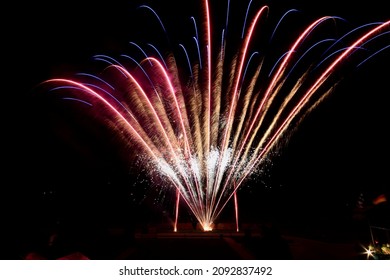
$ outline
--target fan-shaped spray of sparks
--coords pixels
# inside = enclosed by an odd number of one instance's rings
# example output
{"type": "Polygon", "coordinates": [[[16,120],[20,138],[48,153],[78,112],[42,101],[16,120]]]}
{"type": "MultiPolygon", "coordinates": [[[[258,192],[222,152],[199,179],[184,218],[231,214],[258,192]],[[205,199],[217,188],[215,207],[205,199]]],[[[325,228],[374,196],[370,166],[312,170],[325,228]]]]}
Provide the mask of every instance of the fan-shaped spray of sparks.
{"type": "MultiPolygon", "coordinates": [[[[194,38],[197,48],[197,63],[192,63],[184,45],[179,45],[185,52],[190,71],[189,78],[184,78],[172,54],[164,58],[153,45],[149,44],[156,56],[146,54],[140,63],[125,54],[123,64],[107,56],[98,55],[94,58],[110,64],[100,76],[83,74],[81,79],[52,79],[44,82],[55,89],[65,89],[73,100],[81,100],[90,105],[117,130],[125,142],[141,149],[144,162],[152,172],[158,172],[165,180],[166,184],[176,189],[178,205],[179,197],[183,199],[205,230],[211,230],[214,222],[230,199],[235,196],[238,188],[257,170],[292,124],[297,125],[300,119],[329,93],[334,84],[329,78],[352,54],[364,52],[373,40],[386,34],[390,21],[365,25],[352,31],[339,39],[323,39],[310,44],[311,38],[321,26],[339,18],[328,16],[322,17],[309,24],[296,38],[274,66],[264,70],[267,58],[259,56],[257,52],[249,53],[254,36],[260,34],[269,8],[265,5],[256,11],[250,23],[245,20],[242,41],[235,56],[229,60],[226,54],[227,41],[226,28],[222,30],[222,44],[212,40],[215,34],[212,28],[208,0],[203,0],[203,17],[204,37],[199,37],[197,31],[194,38]],[[322,52],[317,61],[300,72],[307,54],[316,48],[322,48],[322,52]],[[344,48],[334,48],[359,31],[359,35],[344,48]],[[137,65],[131,69],[123,65],[129,62],[137,65]]],[[[159,18],[149,6],[141,6],[151,11],[159,18]]]]}

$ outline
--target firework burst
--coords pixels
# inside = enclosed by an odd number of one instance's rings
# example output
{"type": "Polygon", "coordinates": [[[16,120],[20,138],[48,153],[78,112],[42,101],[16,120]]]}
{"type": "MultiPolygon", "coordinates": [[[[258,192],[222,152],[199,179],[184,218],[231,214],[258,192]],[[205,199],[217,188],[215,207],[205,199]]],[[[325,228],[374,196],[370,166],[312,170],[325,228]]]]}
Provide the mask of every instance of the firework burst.
{"type": "MultiPolygon", "coordinates": [[[[278,37],[278,29],[295,10],[288,10],[270,33],[266,25],[266,19],[269,12],[269,6],[254,8],[249,2],[241,34],[235,39],[227,35],[230,1],[227,6],[226,25],[220,30],[213,29],[209,2],[204,0],[199,30],[205,31],[198,34],[198,23],[194,17],[189,18],[193,24],[193,52],[188,52],[184,44],[178,44],[186,59],[181,61],[172,52],[165,56],[152,44],[147,44],[148,52],[135,43],[130,43],[141,50],[145,57],[139,60],[123,54],[119,59],[97,54],[94,59],[107,64],[99,75],[80,74],[75,78],[53,78],[42,83],[66,98],[84,103],[115,130],[125,143],[140,151],[139,156],[152,175],[158,174],[177,194],[177,205],[183,199],[204,229],[209,230],[226,205],[233,197],[236,205],[236,192],[267,160],[286,134],[299,124],[300,120],[328,95],[338,81],[336,73],[344,66],[357,61],[353,66],[359,66],[374,55],[389,47],[375,48],[374,41],[382,41],[388,34],[390,21],[367,24],[354,29],[337,38],[324,38],[323,28],[344,20],[333,16],[324,16],[308,24],[282,53],[278,54],[279,59],[254,49],[255,42],[278,37]],[[234,39],[235,48],[233,56],[229,41],[234,39]],[[367,51],[374,47],[374,52],[367,51]]],[[[144,5],[139,7],[159,21],[158,28],[166,32],[163,22],[152,8],[144,5]]]]}

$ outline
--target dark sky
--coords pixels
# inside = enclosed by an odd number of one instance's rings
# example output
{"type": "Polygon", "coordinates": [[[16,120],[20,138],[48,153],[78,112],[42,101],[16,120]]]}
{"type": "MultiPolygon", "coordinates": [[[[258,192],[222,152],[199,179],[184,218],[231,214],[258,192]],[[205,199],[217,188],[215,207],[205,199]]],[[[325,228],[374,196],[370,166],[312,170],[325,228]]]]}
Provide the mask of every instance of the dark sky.
{"type": "MultiPolygon", "coordinates": [[[[142,19],[135,9],[141,4],[148,4],[164,16],[169,35],[178,38],[188,33],[181,21],[187,21],[198,5],[182,1],[177,4],[173,1],[108,1],[102,2],[69,0],[46,3],[29,2],[12,4],[2,44],[6,46],[2,61],[6,62],[3,93],[4,130],[2,135],[6,157],[6,175],[2,185],[7,192],[6,198],[10,203],[10,212],[20,208],[33,220],[55,204],[61,213],[68,208],[75,212],[82,212],[95,217],[124,209],[130,192],[128,186],[134,186],[134,177],[127,174],[136,173],[117,156],[122,152],[115,144],[115,139],[102,127],[83,127],[89,122],[61,111],[46,98],[36,98],[34,86],[46,79],[89,69],[92,56],[96,54],[120,54],[134,50],[127,43],[141,37],[151,35],[148,30],[151,23],[142,19]]],[[[364,192],[368,200],[389,189],[388,171],[389,163],[388,109],[390,52],[388,50],[352,73],[346,74],[346,78],[329,98],[319,105],[300,126],[275,161],[267,176],[249,183],[249,188],[243,189],[243,197],[252,197],[252,203],[268,201],[267,207],[273,211],[286,212],[295,207],[303,213],[321,213],[334,212],[351,207],[360,192],[364,192]]],[[[274,24],[287,9],[299,9],[306,23],[320,16],[333,15],[346,18],[354,28],[365,23],[388,20],[390,16],[386,1],[376,0],[365,2],[331,0],[327,1],[253,1],[257,5],[268,4],[270,8],[269,18],[274,24]]],[[[211,1],[212,12],[221,12],[220,16],[223,23],[226,1],[211,1]]],[[[245,212],[265,210],[255,206],[246,206],[245,212]]],[[[241,29],[241,20],[238,25],[230,24],[232,30],[241,29]]],[[[242,5],[241,12],[246,10],[246,5],[242,5]]],[[[22,220],[29,218],[17,216],[22,220]]]]}

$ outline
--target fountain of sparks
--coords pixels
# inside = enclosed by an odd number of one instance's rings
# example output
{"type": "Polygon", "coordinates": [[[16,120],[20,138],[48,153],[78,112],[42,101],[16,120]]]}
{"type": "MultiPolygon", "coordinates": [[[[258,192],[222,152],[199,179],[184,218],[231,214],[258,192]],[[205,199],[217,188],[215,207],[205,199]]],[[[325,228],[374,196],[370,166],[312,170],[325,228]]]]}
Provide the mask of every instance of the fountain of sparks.
{"type": "MultiPolygon", "coordinates": [[[[202,16],[203,37],[198,36],[197,22],[192,18],[196,34],[193,38],[197,51],[193,64],[184,45],[180,44],[186,55],[190,74],[186,77],[179,71],[178,60],[172,53],[165,57],[150,43],[151,54],[145,54],[145,58],[138,61],[127,55],[121,55],[121,62],[108,56],[96,55],[95,59],[108,64],[100,75],[79,74],[77,78],[55,78],[45,81],[42,85],[49,85],[51,90],[61,91],[68,98],[86,103],[121,136],[125,144],[133,146],[135,150],[141,151],[140,156],[150,172],[159,175],[176,193],[176,216],[174,230],[177,230],[178,209],[180,199],[186,203],[205,231],[212,230],[214,222],[229,201],[233,198],[238,222],[237,191],[244,182],[259,169],[291,127],[296,127],[304,116],[328,95],[335,84],[330,78],[335,71],[357,54],[368,54],[362,49],[376,48],[373,43],[388,35],[390,21],[368,24],[355,29],[338,38],[318,39],[317,31],[324,25],[331,24],[341,19],[331,16],[326,16],[316,19],[300,31],[289,47],[276,60],[273,56],[261,55],[252,49],[254,38],[266,33],[263,28],[269,7],[265,6],[255,9],[248,5],[242,36],[235,55],[229,57],[225,51],[229,48],[227,30],[228,16],[222,32],[222,39],[212,40],[217,33],[213,29],[209,3],[204,0],[202,16]],[[307,53],[319,52],[318,60],[313,60],[313,56],[307,53]],[[249,14],[253,16],[248,24],[249,14]]],[[[165,28],[157,14],[149,6],[141,6],[160,20],[161,27],[165,28]]],[[[274,30],[273,36],[285,17],[295,10],[289,10],[283,16],[274,30]]],[[[375,55],[389,46],[376,50],[375,55]]],[[[226,14],[229,15],[229,1],[226,14]]],[[[366,61],[360,57],[360,64],[366,61]]]]}

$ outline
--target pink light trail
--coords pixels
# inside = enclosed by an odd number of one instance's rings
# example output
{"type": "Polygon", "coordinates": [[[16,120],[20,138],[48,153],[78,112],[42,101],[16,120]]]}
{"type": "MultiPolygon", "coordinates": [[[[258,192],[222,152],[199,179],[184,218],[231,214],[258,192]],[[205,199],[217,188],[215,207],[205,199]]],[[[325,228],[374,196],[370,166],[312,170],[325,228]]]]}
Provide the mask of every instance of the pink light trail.
{"type": "Polygon", "coordinates": [[[234,57],[226,56],[227,37],[223,37],[221,45],[216,44],[220,39],[213,41],[209,1],[203,0],[203,19],[204,35],[203,48],[198,48],[200,60],[207,61],[204,68],[199,60],[191,65],[192,76],[184,79],[173,53],[159,59],[150,55],[131,69],[113,62],[103,70],[98,80],[86,75],[83,80],[56,78],[41,83],[64,94],[68,98],[75,98],[84,100],[96,108],[96,116],[108,123],[121,137],[124,143],[140,150],[139,156],[152,175],[158,174],[168,189],[173,189],[172,194],[176,195],[174,227],[176,232],[179,203],[181,197],[204,229],[211,230],[215,221],[233,196],[238,230],[238,208],[237,191],[248,179],[259,171],[264,163],[278,149],[278,144],[289,128],[298,126],[303,116],[321,102],[333,89],[334,83],[327,82],[334,72],[349,61],[355,53],[362,54],[361,46],[377,48],[373,44],[377,34],[384,33],[389,27],[390,21],[379,23],[372,28],[367,27],[360,33],[352,44],[348,43],[338,56],[328,61],[320,61],[323,54],[319,52],[318,59],[304,62],[302,54],[308,49],[307,45],[316,43],[317,30],[331,20],[336,21],[336,17],[325,16],[315,20],[300,32],[271,76],[265,68],[269,58],[264,55],[249,73],[242,70],[253,60],[248,58],[257,37],[265,33],[263,24],[269,7],[264,5],[254,12],[254,17],[234,57]],[[298,73],[285,75],[293,68],[298,73]],[[312,65],[321,64],[314,72],[312,65]],[[295,69],[297,61],[300,66],[295,69]]]}

